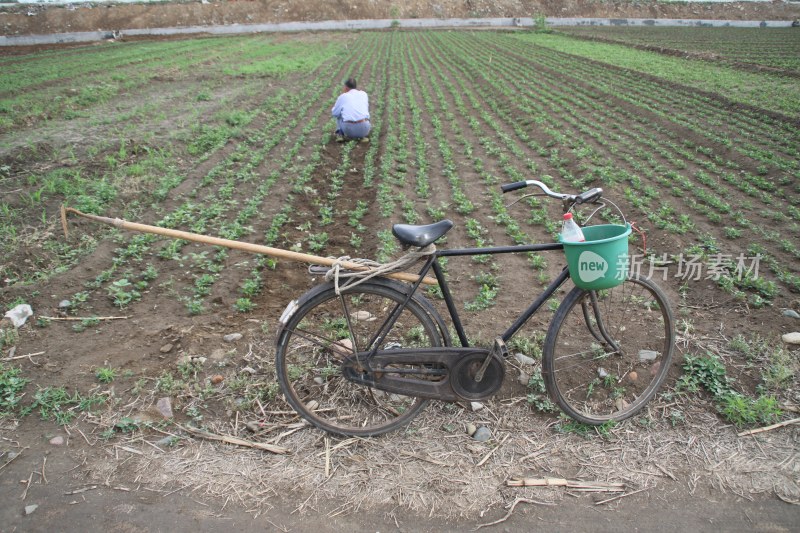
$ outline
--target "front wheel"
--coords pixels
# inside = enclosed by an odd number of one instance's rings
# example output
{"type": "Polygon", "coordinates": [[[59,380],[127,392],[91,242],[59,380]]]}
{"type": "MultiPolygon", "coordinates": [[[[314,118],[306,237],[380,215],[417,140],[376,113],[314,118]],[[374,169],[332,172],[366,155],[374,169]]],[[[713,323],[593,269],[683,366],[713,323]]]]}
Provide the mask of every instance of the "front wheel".
{"type": "MultiPolygon", "coordinates": [[[[350,381],[343,374],[342,370],[355,353],[368,351],[376,346],[381,350],[390,350],[394,348],[439,347],[449,339],[446,332],[443,340],[441,324],[435,311],[425,299],[416,295],[410,300],[389,332],[384,335],[378,335],[388,316],[406,300],[408,287],[400,283],[379,279],[363,283],[338,295],[331,284],[316,287],[300,300],[298,309],[289,317],[278,338],[276,356],[276,371],[279,383],[286,399],[299,414],[316,426],[331,433],[350,436],[373,436],[393,430],[409,422],[425,407],[428,401],[417,397],[383,391],[350,381]]],[[[414,367],[410,366],[395,369],[397,373],[414,373],[414,367]]],[[[385,371],[375,377],[393,374],[385,371]]]]}
{"type": "Polygon", "coordinates": [[[673,316],[666,297],[660,288],[649,280],[631,277],[622,284],[611,289],[592,291],[575,288],[566,297],[558,309],[548,330],[543,352],[543,373],[547,388],[552,398],[567,415],[582,423],[599,425],[612,420],[619,421],[635,415],[651,400],[667,376],[672,358],[675,338],[673,316]]]}

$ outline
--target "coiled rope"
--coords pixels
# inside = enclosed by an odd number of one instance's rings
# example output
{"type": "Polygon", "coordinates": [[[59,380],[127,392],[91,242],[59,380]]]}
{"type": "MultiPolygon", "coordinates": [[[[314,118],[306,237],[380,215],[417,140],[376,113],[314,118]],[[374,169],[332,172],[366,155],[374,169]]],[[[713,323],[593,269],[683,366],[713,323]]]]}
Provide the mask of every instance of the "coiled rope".
{"type": "Polygon", "coordinates": [[[435,254],[436,248],[434,244],[430,244],[424,247],[415,249],[396,260],[389,263],[381,263],[368,259],[352,258],[348,256],[339,257],[324,276],[326,281],[334,280],[335,291],[338,296],[344,290],[354,287],[372,278],[404,270],[409,266],[430,255],[435,254]],[[344,262],[354,263],[365,266],[368,270],[359,271],[347,270],[341,270],[344,262]],[[340,286],[340,279],[346,281],[340,286]]]}

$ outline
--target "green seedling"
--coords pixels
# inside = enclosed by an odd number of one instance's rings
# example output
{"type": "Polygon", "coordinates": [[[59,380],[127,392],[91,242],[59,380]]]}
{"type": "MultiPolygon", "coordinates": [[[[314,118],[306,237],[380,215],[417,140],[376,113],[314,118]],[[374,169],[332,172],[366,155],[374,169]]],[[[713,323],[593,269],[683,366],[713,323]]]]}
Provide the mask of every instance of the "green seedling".
{"type": "Polygon", "coordinates": [[[98,380],[102,383],[110,383],[114,380],[117,375],[117,370],[109,367],[100,367],[95,370],[95,375],[98,380]]]}
{"type": "Polygon", "coordinates": [[[234,307],[238,312],[245,313],[253,310],[257,306],[248,298],[244,297],[239,299],[234,303],[234,307]]]}

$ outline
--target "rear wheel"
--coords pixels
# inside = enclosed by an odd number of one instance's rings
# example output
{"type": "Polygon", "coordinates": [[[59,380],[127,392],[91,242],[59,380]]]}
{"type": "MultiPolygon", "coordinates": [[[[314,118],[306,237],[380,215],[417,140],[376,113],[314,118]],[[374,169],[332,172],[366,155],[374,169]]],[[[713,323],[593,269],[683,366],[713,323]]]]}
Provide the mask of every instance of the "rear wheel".
{"type": "Polygon", "coordinates": [[[666,377],[670,367],[675,339],[673,317],[666,297],[658,286],[647,280],[634,277],[611,289],[592,291],[575,288],[567,296],[559,307],[547,333],[543,354],[543,373],[548,390],[552,398],[566,414],[580,422],[597,425],[613,420],[620,421],[637,413],[651,400],[666,377]]]}
{"type": "MultiPolygon", "coordinates": [[[[276,368],[278,380],[286,399],[299,414],[316,426],[329,432],[349,436],[372,436],[393,430],[409,422],[423,409],[428,401],[416,397],[386,392],[347,380],[342,373],[342,367],[355,352],[365,352],[376,346],[378,333],[388,317],[406,298],[408,286],[386,280],[378,280],[363,283],[337,296],[332,285],[317,287],[300,301],[300,306],[288,320],[277,341],[276,368]]],[[[432,316],[435,312],[425,300],[414,296],[403,310],[393,327],[379,342],[379,349],[443,346],[443,341],[439,326],[432,316]]],[[[413,372],[413,366],[396,369],[400,372],[413,372]]]]}

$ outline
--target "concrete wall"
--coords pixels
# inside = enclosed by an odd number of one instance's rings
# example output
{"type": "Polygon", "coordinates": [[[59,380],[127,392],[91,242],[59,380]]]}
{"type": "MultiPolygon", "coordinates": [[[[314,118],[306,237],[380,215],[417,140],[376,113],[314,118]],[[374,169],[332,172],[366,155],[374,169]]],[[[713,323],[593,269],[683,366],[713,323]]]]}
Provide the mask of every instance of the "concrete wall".
{"type": "MultiPolygon", "coordinates": [[[[322,31],[335,31],[389,29],[398,22],[401,28],[435,28],[452,27],[456,28],[485,27],[512,28],[531,27],[535,21],[529,17],[513,18],[445,19],[402,19],[398,21],[389,19],[307,22],[294,22],[267,24],[234,24],[228,25],[133,29],[116,32],[103,31],[66,33],[41,35],[0,36],[0,46],[14,46],[90,42],[136,35],[236,34],[271,32],[322,31]]],[[[586,25],[609,26],[684,26],[719,27],[791,27],[791,21],[740,21],[685,19],[612,19],[590,18],[547,18],[547,24],[554,26],[579,26],[586,25]]]]}

